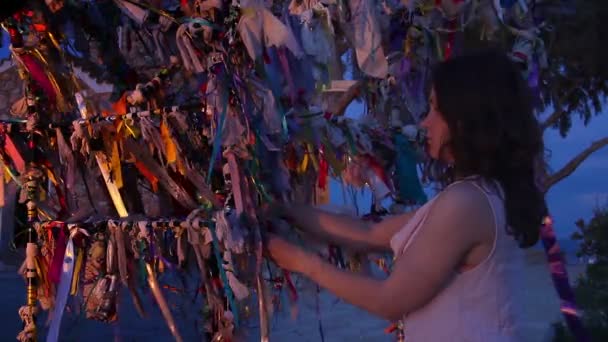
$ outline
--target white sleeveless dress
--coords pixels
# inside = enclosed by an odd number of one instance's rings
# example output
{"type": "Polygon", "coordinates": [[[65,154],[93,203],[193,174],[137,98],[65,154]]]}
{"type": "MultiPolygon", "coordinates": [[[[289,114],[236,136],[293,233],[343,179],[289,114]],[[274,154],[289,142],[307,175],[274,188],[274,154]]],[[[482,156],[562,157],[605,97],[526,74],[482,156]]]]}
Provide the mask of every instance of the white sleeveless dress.
{"type": "MultiPolygon", "coordinates": [[[[487,258],[474,268],[457,274],[440,293],[422,308],[408,314],[403,320],[404,324],[405,341],[410,342],[460,341],[465,342],[503,342],[526,341],[525,336],[521,336],[522,301],[520,297],[522,293],[521,275],[525,266],[524,252],[518,246],[514,238],[506,233],[506,217],[502,191],[497,182],[495,187],[478,178],[469,178],[458,182],[470,182],[486,195],[493,212],[496,232],[493,247],[487,258]]],[[[418,210],[414,217],[397,233],[391,238],[391,247],[398,259],[415,238],[436,197],[418,210]]]]}

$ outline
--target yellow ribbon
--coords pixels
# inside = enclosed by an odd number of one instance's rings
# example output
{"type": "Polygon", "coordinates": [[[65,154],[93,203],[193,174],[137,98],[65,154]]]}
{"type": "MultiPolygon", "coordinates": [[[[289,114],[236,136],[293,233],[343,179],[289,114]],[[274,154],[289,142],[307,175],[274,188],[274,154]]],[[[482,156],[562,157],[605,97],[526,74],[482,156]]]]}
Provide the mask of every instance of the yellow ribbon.
{"type": "Polygon", "coordinates": [[[38,258],[34,258],[34,262],[37,274],[40,280],[41,278],[42,282],[42,283],[46,283],[46,272],[43,272],[40,264],[38,258]]]}
{"type": "Polygon", "coordinates": [[[38,188],[39,196],[39,200],[42,202],[46,200],[47,198],[47,193],[43,186],[39,186],[38,188]]]}
{"type": "Polygon", "coordinates": [[[129,124],[124,121],[126,120],[121,120],[118,125],[116,129],[117,129],[117,133],[120,133],[123,127],[124,127],[127,132],[134,138],[136,139],[137,137],[137,133],[129,124]]]}
{"type": "Polygon", "coordinates": [[[313,145],[309,143],[308,145],[307,143],[307,148],[308,154],[312,163],[314,170],[317,171],[319,170],[319,164],[315,154],[313,145]]]}
{"type": "Polygon", "coordinates": [[[45,220],[49,220],[49,221],[54,219],[54,218],[50,216],[47,212],[42,209],[38,208],[38,215],[42,216],[45,220]]]}
{"type": "Polygon", "coordinates": [[[75,267],[73,273],[70,295],[75,296],[78,290],[78,285],[80,272],[83,262],[83,254],[84,254],[82,249],[78,249],[76,262],[75,267]]]}
{"type": "Polygon", "coordinates": [[[47,34],[50,40],[56,49],[62,52],[63,52],[59,43],[51,32],[47,32],[47,34]]]}
{"type": "Polygon", "coordinates": [[[166,155],[167,163],[170,164],[177,162],[177,149],[175,144],[172,138],[167,124],[165,120],[162,120],[160,128],[161,137],[165,146],[166,155]]]}
{"type": "Polygon", "coordinates": [[[251,16],[256,15],[256,14],[258,10],[254,8],[250,7],[244,7],[246,8],[241,8],[241,16],[251,16]]]}
{"type": "Polygon", "coordinates": [[[303,173],[307,170],[309,158],[308,153],[305,153],[302,161],[298,169],[298,173],[303,173]]]}
{"type": "Polygon", "coordinates": [[[118,143],[116,140],[112,142],[111,159],[111,166],[113,179],[116,186],[119,189],[123,187],[123,180],[122,175],[121,162],[118,147],[118,143]]]}
{"type": "Polygon", "coordinates": [[[128,213],[125,205],[120,194],[119,190],[111,177],[111,163],[103,152],[97,151],[95,154],[96,160],[101,172],[113,203],[120,217],[127,217],[128,213]]]}
{"type": "Polygon", "coordinates": [[[51,182],[55,185],[59,184],[58,183],[57,179],[56,179],[54,174],[50,169],[46,168],[47,174],[47,176],[51,182]]]}
{"type": "Polygon", "coordinates": [[[132,137],[136,139],[138,134],[137,133],[128,123],[124,123],[124,124],[126,128],[132,136],[132,137]]]}
{"type": "Polygon", "coordinates": [[[4,166],[5,178],[7,180],[7,184],[9,178],[13,179],[19,186],[21,186],[21,182],[20,182],[15,174],[13,174],[9,167],[5,164],[4,166]]]}

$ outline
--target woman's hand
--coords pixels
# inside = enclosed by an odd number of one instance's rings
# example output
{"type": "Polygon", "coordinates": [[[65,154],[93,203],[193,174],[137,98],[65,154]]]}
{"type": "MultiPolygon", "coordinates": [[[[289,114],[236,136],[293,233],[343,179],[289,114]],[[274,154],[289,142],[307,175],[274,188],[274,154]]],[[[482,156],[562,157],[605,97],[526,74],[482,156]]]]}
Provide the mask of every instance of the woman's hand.
{"type": "Polygon", "coordinates": [[[277,202],[266,204],[262,207],[260,214],[260,219],[268,221],[271,221],[275,219],[280,219],[289,220],[290,218],[289,214],[289,210],[284,204],[277,202]]]}
{"type": "Polygon", "coordinates": [[[307,252],[301,248],[274,234],[269,234],[266,240],[266,248],[268,255],[277,265],[286,270],[304,274],[310,262],[314,260],[315,255],[307,252]]]}

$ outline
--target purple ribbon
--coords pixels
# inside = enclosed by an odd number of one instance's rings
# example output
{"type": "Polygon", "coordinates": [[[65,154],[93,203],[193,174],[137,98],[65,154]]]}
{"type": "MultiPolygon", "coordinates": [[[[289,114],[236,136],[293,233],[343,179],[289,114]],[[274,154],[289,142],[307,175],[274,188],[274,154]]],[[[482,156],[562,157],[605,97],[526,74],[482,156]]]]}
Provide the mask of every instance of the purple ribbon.
{"type": "Polygon", "coordinates": [[[555,233],[553,227],[553,220],[548,215],[543,222],[540,233],[542,242],[546,253],[552,279],[556,290],[560,299],[560,308],[569,329],[577,341],[585,342],[590,341],[581,321],[579,311],[576,306],[574,293],[569,283],[568,276],[564,261],[557,243],[555,233]]]}

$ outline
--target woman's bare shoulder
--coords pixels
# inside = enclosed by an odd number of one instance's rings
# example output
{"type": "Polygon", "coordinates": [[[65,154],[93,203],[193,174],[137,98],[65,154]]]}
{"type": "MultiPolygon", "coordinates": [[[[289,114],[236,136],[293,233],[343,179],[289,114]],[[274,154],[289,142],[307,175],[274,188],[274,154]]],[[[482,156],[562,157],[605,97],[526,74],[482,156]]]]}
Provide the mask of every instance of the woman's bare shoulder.
{"type": "Polygon", "coordinates": [[[447,219],[451,220],[452,222],[463,221],[469,222],[471,226],[486,227],[493,221],[493,215],[492,208],[488,200],[487,196],[480,187],[470,181],[462,181],[447,187],[443,192],[439,194],[436,200],[437,203],[431,209],[433,215],[441,214],[436,211],[449,211],[450,215],[447,219]]]}

